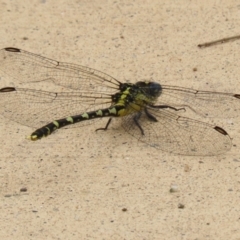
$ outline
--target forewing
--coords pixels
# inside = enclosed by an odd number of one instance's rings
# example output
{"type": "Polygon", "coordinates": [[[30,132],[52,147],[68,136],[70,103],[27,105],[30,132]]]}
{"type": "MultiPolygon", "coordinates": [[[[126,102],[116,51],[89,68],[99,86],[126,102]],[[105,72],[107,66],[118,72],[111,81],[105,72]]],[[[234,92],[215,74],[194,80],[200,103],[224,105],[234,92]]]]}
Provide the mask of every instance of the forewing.
{"type": "Polygon", "coordinates": [[[16,79],[21,83],[34,82],[49,80],[53,81],[57,85],[62,86],[66,88],[80,90],[78,91],[93,92],[100,92],[111,93],[115,90],[112,89],[118,89],[119,83],[116,79],[106,74],[101,72],[84,66],[73,64],[60,62],[47,58],[16,48],[5,48],[0,50],[0,70],[6,74],[16,79]]]}
{"type": "Polygon", "coordinates": [[[162,93],[155,104],[156,105],[167,105],[178,108],[179,107],[185,107],[186,109],[190,109],[200,115],[206,117],[219,117],[223,118],[234,117],[239,116],[240,104],[240,94],[223,93],[219,92],[201,91],[191,89],[172,86],[163,85],[162,93]]]}

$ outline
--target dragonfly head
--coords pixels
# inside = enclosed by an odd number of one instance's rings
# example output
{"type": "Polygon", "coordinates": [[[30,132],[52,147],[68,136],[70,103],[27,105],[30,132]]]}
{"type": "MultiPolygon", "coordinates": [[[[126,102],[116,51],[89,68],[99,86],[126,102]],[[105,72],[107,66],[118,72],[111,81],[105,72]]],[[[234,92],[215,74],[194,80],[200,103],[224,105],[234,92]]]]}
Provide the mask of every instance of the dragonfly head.
{"type": "Polygon", "coordinates": [[[148,82],[140,81],[135,84],[140,88],[140,89],[144,91],[144,93],[148,94],[148,95],[153,97],[156,98],[160,96],[162,91],[162,88],[160,84],[156,82],[148,82]]]}

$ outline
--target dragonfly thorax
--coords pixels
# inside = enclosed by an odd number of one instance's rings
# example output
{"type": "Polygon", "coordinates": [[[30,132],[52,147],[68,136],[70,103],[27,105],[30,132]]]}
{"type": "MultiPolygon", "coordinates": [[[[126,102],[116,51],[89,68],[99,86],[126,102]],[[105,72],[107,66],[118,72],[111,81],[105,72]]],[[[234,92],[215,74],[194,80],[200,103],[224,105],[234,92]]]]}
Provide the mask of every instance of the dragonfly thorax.
{"type": "Polygon", "coordinates": [[[137,94],[139,94],[140,88],[135,84],[127,83],[123,83],[125,84],[121,84],[120,89],[121,90],[113,95],[112,96],[112,100],[113,104],[114,104],[118,103],[118,105],[127,105],[131,102],[133,102],[137,94]]]}

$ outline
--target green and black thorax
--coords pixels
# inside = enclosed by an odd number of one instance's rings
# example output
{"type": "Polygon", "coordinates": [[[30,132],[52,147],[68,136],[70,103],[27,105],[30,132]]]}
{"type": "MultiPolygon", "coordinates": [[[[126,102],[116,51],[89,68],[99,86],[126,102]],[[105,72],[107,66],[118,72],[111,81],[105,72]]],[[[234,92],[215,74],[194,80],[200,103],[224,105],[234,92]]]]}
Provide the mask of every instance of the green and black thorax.
{"type": "Polygon", "coordinates": [[[116,108],[117,112],[116,116],[123,116],[136,112],[142,111],[146,106],[150,105],[150,106],[154,104],[159,96],[160,96],[162,89],[160,84],[153,82],[146,82],[140,81],[134,84],[128,83],[121,83],[119,87],[120,91],[113,95],[112,96],[112,106],[109,108],[116,108]]]}

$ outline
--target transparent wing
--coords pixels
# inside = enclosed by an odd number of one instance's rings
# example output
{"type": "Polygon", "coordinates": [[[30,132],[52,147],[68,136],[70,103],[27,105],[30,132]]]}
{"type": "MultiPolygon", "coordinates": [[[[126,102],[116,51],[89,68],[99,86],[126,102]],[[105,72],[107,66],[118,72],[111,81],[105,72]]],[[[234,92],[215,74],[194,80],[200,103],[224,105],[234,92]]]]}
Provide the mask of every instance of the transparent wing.
{"type": "Polygon", "coordinates": [[[231,117],[235,117],[239,115],[240,105],[240,94],[223,93],[219,92],[201,91],[173,86],[162,85],[162,89],[163,87],[162,93],[158,99],[157,103],[154,105],[168,105],[174,107],[184,107],[189,108],[193,111],[202,116],[207,117],[219,117],[224,118],[231,117]]]}
{"type": "Polygon", "coordinates": [[[191,119],[179,116],[163,109],[154,109],[148,108],[148,112],[156,117],[159,122],[154,122],[148,118],[144,111],[138,121],[144,132],[144,136],[134,121],[135,113],[122,118],[122,126],[128,133],[139,140],[159,149],[176,154],[183,155],[208,156],[221,154],[231,149],[232,144],[229,136],[226,131],[219,127],[215,126],[191,119]]]}
{"type": "MultiPolygon", "coordinates": [[[[11,88],[6,88],[0,89],[0,114],[9,119],[17,122],[24,125],[32,127],[40,127],[54,120],[74,115],[78,115],[83,113],[86,111],[91,111],[95,110],[109,107],[111,104],[111,97],[107,94],[98,93],[90,94],[92,93],[72,92],[64,92],[58,93],[35,90],[22,88],[11,88]]],[[[86,121],[80,126],[92,123],[92,121],[86,121]]]]}
{"type": "Polygon", "coordinates": [[[5,48],[0,50],[0,70],[10,76],[16,79],[21,83],[36,82],[48,80],[52,80],[56,84],[64,87],[81,91],[90,92],[105,92],[111,93],[115,89],[119,89],[120,82],[108,75],[99,71],[86,67],[79,65],[67,63],[63,63],[28,52],[20,49],[14,48],[5,48]]]}

